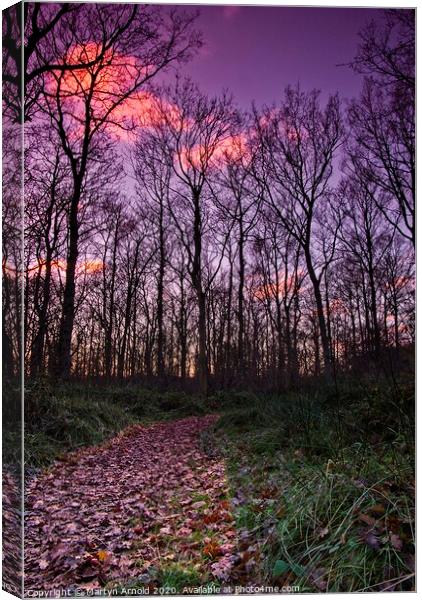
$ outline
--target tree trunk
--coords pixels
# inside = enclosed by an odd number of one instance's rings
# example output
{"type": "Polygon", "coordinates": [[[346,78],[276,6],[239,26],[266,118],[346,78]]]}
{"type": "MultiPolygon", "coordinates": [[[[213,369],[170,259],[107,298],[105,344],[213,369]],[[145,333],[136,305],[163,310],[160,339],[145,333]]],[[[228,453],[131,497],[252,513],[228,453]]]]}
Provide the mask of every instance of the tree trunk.
{"type": "Polygon", "coordinates": [[[36,334],[32,345],[31,352],[30,369],[31,377],[35,377],[41,371],[43,360],[45,342],[45,338],[47,333],[47,316],[50,299],[51,277],[51,255],[47,252],[46,259],[46,267],[42,295],[42,303],[38,315],[39,323],[38,330],[36,334]]]}
{"type": "Polygon", "coordinates": [[[187,328],[186,305],[184,283],[184,271],[182,270],[180,274],[180,302],[179,325],[180,356],[180,375],[183,388],[185,385],[187,370],[187,328]]]}
{"type": "Polygon", "coordinates": [[[164,343],[163,320],[163,299],[164,285],[165,263],[165,246],[163,222],[163,204],[160,199],[159,228],[159,266],[157,290],[157,359],[157,374],[161,380],[164,376],[164,353],[163,349],[164,343]]]}
{"type": "Polygon", "coordinates": [[[86,167],[87,153],[87,146],[85,142],[84,152],[81,161],[82,165],[79,172],[74,171],[74,187],[71,201],[68,226],[69,232],[66,272],[66,280],[65,284],[61,320],[58,339],[57,358],[54,364],[54,374],[58,377],[64,379],[69,378],[71,370],[71,345],[73,328],[75,313],[75,278],[78,255],[79,232],[78,211],[82,189],[82,182],[86,167]]]}
{"type": "Polygon", "coordinates": [[[112,343],[113,326],[114,316],[115,279],[116,275],[116,260],[118,240],[118,227],[119,219],[116,224],[114,240],[113,246],[112,265],[110,288],[110,294],[108,316],[106,320],[106,327],[104,345],[104,371],[106,379],[110,380],[112,373],[112,358],[113,354],[112,343]]]}
{"type": "Polygon", "coordinates": [[[238,372],[238,376],[243,377],[244,375],[244,299],[244,284],[245,272],[244,249],[244,234],[242,217],[239,218],[239,243],[238,247],[239,253],[239,269],[238,273],[239,277],[238,296],[238,372]]]}
{"type": "Polygon", "coordinates": [[[308,273],[312,283],[317,311],[318,324],[321,341],[324,363],[324,374],[327,380],[331,381],[333,376],[332,367],[332,361],[325,317],[322,296],[320,288],[320,282],[315,273],[309,248],[309,246],[305,248],[305,256],[308,273]]]}
{"type": "Polygon", "coordinates": [[[206,338],[207,332],[206,307],[206,296],[203,290],[202,285],[202,225],[200,207],[200,200],[199,193],[195,193],[193,198],[194,202],[194,253],[192,269],[192,281],[196,292],[198,309],[198,376],[199,388],[201,395],[206,396],[208,392],[208,373],[207,342],[206,338]]]}

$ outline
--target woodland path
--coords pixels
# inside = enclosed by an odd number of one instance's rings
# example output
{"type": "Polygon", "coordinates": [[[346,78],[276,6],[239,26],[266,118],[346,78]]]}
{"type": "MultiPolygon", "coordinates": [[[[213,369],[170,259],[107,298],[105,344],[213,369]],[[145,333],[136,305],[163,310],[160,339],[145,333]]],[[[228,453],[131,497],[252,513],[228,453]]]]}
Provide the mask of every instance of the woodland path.
{"type": "Polygon", "coordinates": [[[26,491],[26,537],[25,550],[26,590],[68,590],[74,588],[89,590],[119,582],[138,580],[139,584],[154,585],[154,573],[175,564],[196,570],[204,579],[226,581],[235,560],[235,530],[228,500],[224,461],[220,458],[210,457],[201,447],[199,434],[215,422],[216,416],[208,415],[155,424],[150,426],[134,425],[104,444],[66,455],[50,469],[32,480],[26,491]]]}

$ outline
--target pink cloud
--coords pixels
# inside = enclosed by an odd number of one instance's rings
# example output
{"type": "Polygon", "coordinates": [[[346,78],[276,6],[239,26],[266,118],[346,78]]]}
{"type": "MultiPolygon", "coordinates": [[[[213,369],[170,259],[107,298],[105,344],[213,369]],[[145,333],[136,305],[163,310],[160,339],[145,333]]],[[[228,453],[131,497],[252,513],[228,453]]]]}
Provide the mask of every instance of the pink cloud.
{"type": "MultiPolygon", "coordinates": [[[[94,70],[96,75],[96,80],[91,101],[92,118],[98,121],[105,119],[105,130],[108,135],[122,142],[133,142],[137,126],[150,127],[158,123],[160,114],[157,108],[155,96],[151,92],[139,91],[129,93],[134,81],[143,73],[148,74],[148,67],[142,67],[134,56],[120,55],[110,50],[106,51],[103,60],[94,68],[86,67],[66,72],[60,79],[58,74],[50,76],[47,82],[48,89],[54,95],[60,82],[60,92],[66,130],[71,143],[80,143],[84,132],[84,118],[86,97],[92,86],[94,70]],[[129,94],[120,104],[116,104],[116,97],[129,94]]],[[[68,52],[67,61],[71,63],[88,63],[96,59],[101,51],[101,45],[94,41],[72,47],[68,52]]],[[[177,108],[167,104],[166,113],[177,119],[177,108]]]]}
{"type": "Polygon", "coordinates": [[[214,168],[220,167],[225,164],[243,161],[248,162],[250,156],[247,144],[247,138],[245,134],[241,133],[237,135],[230,135],[216,144],[210,155],[210,150],[199,145],[192,148],[182,150],[180,157],[180,162],[183,169],[188,170],[193,167],[197,168],[202,164],[208,164],[209,167],[214,168]]]}

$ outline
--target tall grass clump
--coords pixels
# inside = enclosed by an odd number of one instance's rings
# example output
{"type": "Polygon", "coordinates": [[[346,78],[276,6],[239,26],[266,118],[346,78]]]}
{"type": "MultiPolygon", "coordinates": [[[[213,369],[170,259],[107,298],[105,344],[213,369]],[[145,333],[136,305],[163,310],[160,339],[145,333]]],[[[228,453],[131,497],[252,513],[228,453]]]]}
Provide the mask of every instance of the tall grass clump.
{"type": "Polygon", "coordinates": [[[262,548],[255,577],[270,584],[299,585],[302,592],[403,591],[412,589],[414,584],[414,439],[413,389],[406,384],[392,386],[384,382],[356,382],[333,387],[254,398],[248,405],[227,411],[217,424],[215,433],[226,455],[237,522],[243,536],[249,536],[252,546],[262,548]]]}

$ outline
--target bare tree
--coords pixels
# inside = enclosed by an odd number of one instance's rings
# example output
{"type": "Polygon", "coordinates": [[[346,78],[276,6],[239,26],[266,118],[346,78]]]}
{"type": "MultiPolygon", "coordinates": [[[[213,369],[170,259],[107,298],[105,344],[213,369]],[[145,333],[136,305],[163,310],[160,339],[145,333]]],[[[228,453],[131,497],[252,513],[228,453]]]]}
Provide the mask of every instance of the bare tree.
{"type": "Polygon", "coordinates": [[[147,7],[139,11],[127,6],[92,5],[96,11],[90,17],[93,29],[87,29],[72,31],[67,61],[85,62],[84,67],[72,71],[54,70],[44,92],[44,102],[42,106],[57,133],[63,151],[69,163],[72,174],[72,188],[68,219],[68,247],[66,263],[66,280],[55,370],[56,375],[66,377],[70,374],[71,354],[71,344],[75,307],[75,273],[78,254],[79,230],[78,211],[90,163],[99,159],[104,152],[111,128],[126,128],[131,125],[119,111],[125,101],[134,98],[141,88],[169,64],[186,58],[198,40],[190,34],[191,18],[170,13],[160,24],[147,7]],[[94,43],[92,39],[102,40],[94,43]]]}
{"type": "Polygon", "coordinates": [[[34,263],[29,265],[31,272],[31,295],[33,300],[35,321],[37,328],[32,337],[30,357],[30,376],[35,376],[43,370],[45,342],[49,325],[49,313],[52,291],[53,265],[59,261],[65,240],[63,235],[68,199],[66,191],[70,174],[58,149],[51,145],[51,140],[46,139],[37,127],[29,139],[37,139],[37,144],[33,146],[32,157],[26,156],[26,167],[25,196],[26,238],[27,254],[33,257],[34,263]],[[44,144],[38,144],[42,138],[44,144]]]}
{"type": "Polygon", "coordinates": [[[2,319],[3,361],[3,373],[5,380],[17,375],[21,366],[22,356],[21,312],[22,306],[22,266],[23,258],[22,245],[21,198],[21,180],[20,176],[21,154],[20,144],[21,140],[19,128],[4,116],[3,125],[2,151],[3,157],[2,168],[2,319]]]}
{"type": "Polygon", "coordinates": [[[396,227],[405,238],[415,243],[415,198],[416,190],[415,167],[415,56],[414,11],[410,10],[386,11],[385,28],[379,28],[372,23],[361,34],[362,41],[352,67],[366,76],[360,100],[352,102],[349,111],[349,122],[355,141],[351,145],[350,152],[356,170],[368,185],[376,184],[378,190],[376,201],[388,221],[396,227]]]}
{"type": "Polygon", "coordinates": [[[394,229],[385,227],[384,218],[375,201],[375,189],[370,190],[366,187],[359,186],[359,182],[352,179],[343,185],[339,203],[340,234],[342,245],[347,248],[348,260],[355,260],[362,274],[362,281],[368,312],[366,321],[370,338],[370,350],[375,353],[375,357],[380,357],[381,344],[380,323],[378,311],[380,305],[379,296],[377,271],[393,238],[394,229]]]}
{"type": "MultiPolygon", "coordinates": [[[[204,250],[203,245],[210,214],[210,208],[206,185],[212,171],[221,157],[225,144],[231,133],[236,116],[229,97],[224,95],[220,98],[207,98],[189,81],[177,82],[174,89],[161,90],[160,98],[154,106],[155,124],[153,135],[156,141],[156,147],[172,170],[173,177],[170,186],[172,194],[168,208],[188,257],[188,269],[193,287],[196,293],[198,312],[198,373],[200,389],[205,396],[208,386],[208,378],[206,300],[207,287],[204,283],[204,250]]],[[[213,273],[215,277],[222,258],[221,254],[213,273]]]]}
{"type": "Polygon", "coordinates": [[[145,214],[145,218],[149,221],[157,239],[158,253],[157,303],[157,373],[161,380],[164,376],[164,291],[165,275],[168,259],[168,245],[166,241],[169,231],[169,212],[168,207],[171,201],[169,197],[170,189],[171,166],[163,160],[159,153],[159,149],[152,138],[141,140],[136,146],[134,154],[134,171],[138,186],[138,194],[141,206],[140,214],[145,214]]]}
{"type": "MultiPolygon", "coordinates": [[[[249,171],[249,163],[251,159],[249,146],[246,133],[234,136],[224,153],[224,157],[219,172],[219,180],[223,188],[223,194],[218,187],[213,195],[214,201],[223,213],[234,225],[231,235],[235,235],[237,240],[238,281],[236,314],[237,318],[237,377],[242,378],[245,372],[244,353],[244,303],[245,269],[247,246],[251,233],[255,227],[258,214],[261,208],[261,200],[259,190],[249,171]]],[[[246,120],[242,125],[242,130],[247,130],[246,120]]]]}
{"type": "MultiPolygon", "coordinates": [[[[342,141],[342,126],[338,96],[330,97],[324,110],[319,107],[318,93],[315,91],[308,94],[292,88],[287,88],[284,101],[279,109],[266,109],[262,115],[255,114],[257,137],[256,142],[260,149],[253,167],[255,176],[261,185],[264,198],[282,224],[301,246],[305,259],[308,274],[313,286],[323,353],[325,374],[329,377],[331,372],[332,364],[326,318],[321,291],[321,280],[328,265],[326,261],[321,262],[321,255],[315,242],[316,211],[327,205],[330,199],[330,182],[333,171],[335,154],[342,141]]],[[[334,251],[334,244],[329,258],[331,259],[334,251]]]]}
{"type": "MultiPolygon", "coordinates": [[[[18,125],[4,143],[5,193],[3,252],[3,331],[7,377],[18,376],[20,358],[25,357],[31,377],[50,371],[60,377],[135,379],[168,386],[198,387],[204,396],[211,389],[235,387],[274,391],[300,383],[302,377],[326,376],[383,367],[381,358],[403,359],[414,341],[414,98],[411,12],[387,13],[386,29],[367,28],[354,67],[367,77],[361,98],[349,106],[348,116],[351,134],[345,145],[339,98],[333,95],[322,105],[318,93],[289,87],[278,105],[240,116],[228,94],[208,98],[192,82],[176,78],[176,84],[154,89],[150,83],[160,71],[189,57],[200,42],[192,30],[192,18],[170,8],[94,5],[54,5],[25,7],[25,27],[33,46],[27,66],[26,145],[26,244],[23,264],[19,220],[18,125]],[[131,174],[137,182],[126,185],[122,160],[128,148],[133,160],[131,174]]],[[[6,97],[7,128],[13,125],[20,104],[6,97]]],[[[7,32],[18,33],[14,8],[4,23],[7,32]]],[[[14,78],[13,58],[7,46],[4,57],[14,78]]]]}
{"type": "Polygon", "coordinates": [[[350,64],[356,71],[365,75],[373,76],[393,87],[400,85],[414,94],[415,88],[415,11],[411,9],[395,10],[384,10],[385,17],[384,26],[378,25],[373,21],[360,32],[360,42],[356,56],[350,64]]]}

